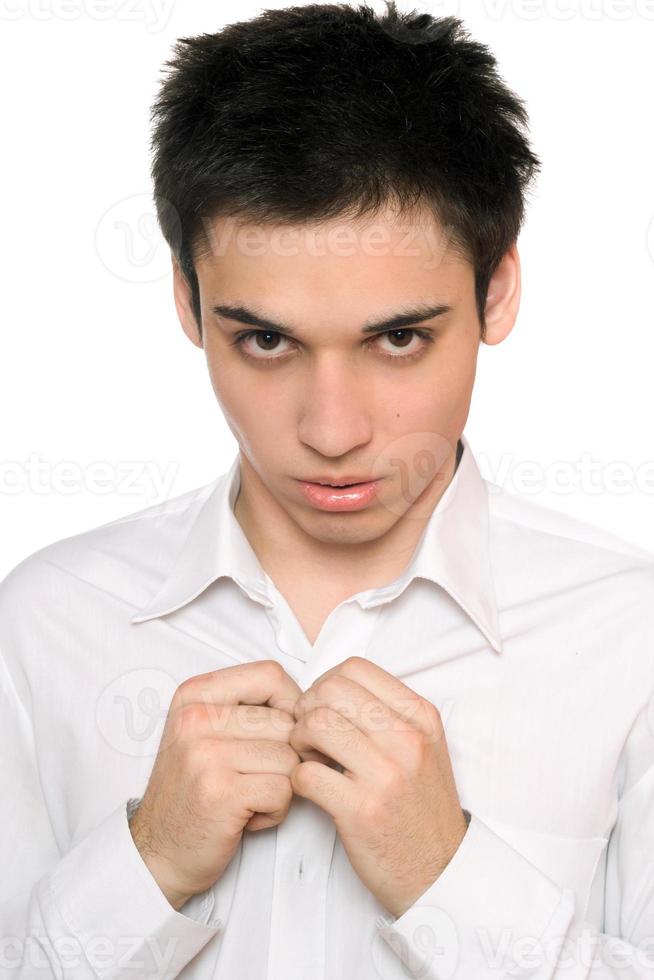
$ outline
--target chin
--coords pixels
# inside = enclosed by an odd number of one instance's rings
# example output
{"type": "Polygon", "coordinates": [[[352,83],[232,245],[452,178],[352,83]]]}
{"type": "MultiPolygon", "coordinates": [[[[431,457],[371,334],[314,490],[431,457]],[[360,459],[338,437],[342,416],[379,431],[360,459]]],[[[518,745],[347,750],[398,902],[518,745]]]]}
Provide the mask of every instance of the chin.
{"type": "Polygon", "coordinates": [[[374,516],[371,512],[361,511],[342,514],[335,512],[330,513],[315,511],[309,517],[305,517],[298,522],[305,532],[314,539],[326,544],[336,544],[351,545],[367,543],[376,540],[381,537],[387,532],[394,522],[384,525],[378,514],[374,516]]]}

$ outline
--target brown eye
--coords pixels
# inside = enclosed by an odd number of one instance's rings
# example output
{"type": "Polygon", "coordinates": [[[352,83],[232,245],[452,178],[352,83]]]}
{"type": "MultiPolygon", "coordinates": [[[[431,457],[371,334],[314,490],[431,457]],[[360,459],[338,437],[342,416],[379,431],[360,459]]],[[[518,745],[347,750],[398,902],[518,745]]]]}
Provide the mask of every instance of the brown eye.
{"type": "Polygon", "coordinates": [[[394,341],[400,341],[395,346],[403,347],[408,345],[412,338],[413,331],[409,329],[397,329],[389,332],[388,336],[394,341]]]}
{"type": "MultiPolygon", "coordinates": [[[[236,335],[231,342],[232,346],[240,349],[243,355],[253,361],[270,366],[285,362],[289,359],[286,355],[294,350],[295,345],[283,334],[277,331],[261,329],[253,329],[236,335]],[[262,357],[263,353],[270,353],[272,357],[262,357]],[[278,348],[280,339],[282,343],[281,354],[278,348]],[[291,346],[288,350],[283,346],[284,342],[291,346]],[[255,353],[254,341],[259,354],[255,353]]],[[[401,363],[408,363],[422,356],[434,339],[430,332],[414,328],[399,328],[377,334],[372,341],[367,341],[365,346],[377,347],[378,352],[390,362],[401,363]],[[377,346],[381,340],[386,342],[391,341],[391,347],[396,353],[392,353],[387,349],[377,346]],[[404,353],[397,353],[409,347],[411,341],[419,341],[412,348],[404,353]]]]}
{"type": "Polygon", "coordinates": [[[433,341],[433,337],[429,332],[415,328],[400,328],[377,335],[375,343],[383,341],[384,345],[378,348],[381,355],[399,364],[408,363],[422,356],[433,341]],[[390,344],[390,349],[385,346],[386,342],[390,344]]]}
{"type": "Polygon", "coordinates": [[[276,352],[280,338],[283,342],[286,338],[280,332],[262,329],[246,331],[238,335],[231,341],[232,345],[240,349],[244,355],[252,360],[257,360],[261,363],[271,364],[282,359],[282,354],[276,352]],[[272,353],[270,358],[262,357],[261,353],[272,353]],[[254,343],[259,353],[255,352],[254,343]]]}
{"type": "Polygon", "coordinates": [[[261,331],[255,334],[257,345],[263,350],[267,351],[274,350],[280,335],[272,331],[261,331]]]}

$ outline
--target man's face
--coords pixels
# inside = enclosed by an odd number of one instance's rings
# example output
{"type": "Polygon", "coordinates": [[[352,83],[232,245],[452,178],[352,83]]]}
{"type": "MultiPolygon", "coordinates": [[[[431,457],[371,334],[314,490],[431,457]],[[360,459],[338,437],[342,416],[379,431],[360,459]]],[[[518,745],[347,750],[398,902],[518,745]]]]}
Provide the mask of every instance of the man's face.
{"type": "MultiPolygon", "coordinates": [[[[315,540],[335,545],[369,542],[387,533],[402,517],[427,517],[424,508],[445,472],[453,472],[456,445],[468,416],[480,339],[472,266],[455,253],[430,216],[399,220],[386,211],[382,217],[353,221],[337,219],[317,225],[239,225],[225,218],[212,222],[212,253],[196,262],[202,309],[203,343],[214,392],[241,450],[242,476],[249,497],[281,517],[279,509],[315,540]],[[330,476],[344,480],[351,475],[378,479],[374,499],[355,510],[326,510],[304,494],[300,483],[330,476]],[[414,325],[362,334],[362,328],[405,312],[439,306],[451,308],[414,325]],[[284,328],[274,332],[239,321],[233,308],[246,309],[284,328]],[[255,334],[237,341],[249,329],[255,334]]],[[[199,347],[199,339],[186,322],[185,330],[199,347]]],[[[176,294],[184,288],[176,269],[176,294]]]]}

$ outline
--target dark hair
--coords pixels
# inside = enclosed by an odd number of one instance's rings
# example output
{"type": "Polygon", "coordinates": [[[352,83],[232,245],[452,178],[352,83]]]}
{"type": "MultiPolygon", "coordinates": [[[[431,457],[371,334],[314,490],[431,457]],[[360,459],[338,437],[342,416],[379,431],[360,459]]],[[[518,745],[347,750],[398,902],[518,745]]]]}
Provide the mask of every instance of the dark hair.
{"type": "Polygon", "coordinates": [[[201,333],[200,297],[194,262],[207,248],[205,220],[232,215],[237,221],[297,223],[371,215],[393,202],[401,215],[426,206],[456,249],[474,266],[476,302],[483,340],[485,329],[484,311],[490,277],[518,234],[524,218],[524,194],[540,163],[527,141],[528,117],[524,104],[500,79],[495,58],[486,46],[470,39],[461,20],[453,16],[436,18],[422,12],[398,13],[394,0],[388,0],[382,17],[367,5],[317,4],[265,10],[253,20],[229,24],[217,33],[179,39],[151,110],[154,196],[160,228],[191,288],[193,310],[201,333]]]}

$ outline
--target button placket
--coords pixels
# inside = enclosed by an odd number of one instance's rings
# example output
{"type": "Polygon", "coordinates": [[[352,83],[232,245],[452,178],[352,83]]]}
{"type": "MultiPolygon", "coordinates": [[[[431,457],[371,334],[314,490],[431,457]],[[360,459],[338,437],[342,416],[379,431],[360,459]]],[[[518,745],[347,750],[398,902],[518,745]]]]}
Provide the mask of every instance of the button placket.
{"type": "MultiPolygon", "coordinates": [[[[286,818],[277,828],[272,911],[267,980],[324,980],[326,960],[327,891],[336,837],[336,828],[332,816],[305,797],[295,796],[286,818]]],[[[301,689],[306,690],[320,674],[353,655],[365,657],[382,606],[363,611],[355,600],[347,600],[332,611],[298,679],[301,689]]]]}
{"type": "Polygon", "coordinates": [[[271,914],[270,941],[267,980],[323,980],[326,955],[326,908],[327,886],[336,834],[336,828],[331,816],[309,800],[296,795],[285,819],[277,828],[273,900],[271,914]]]}

